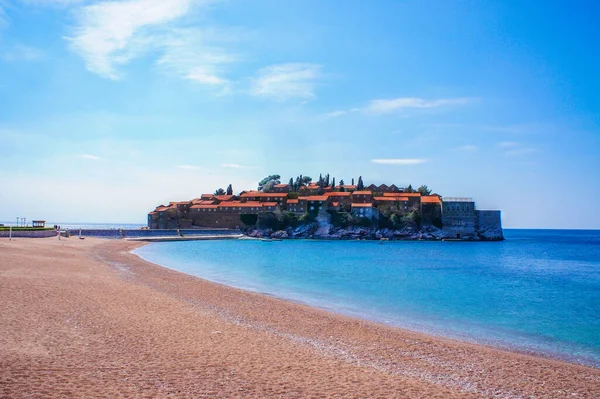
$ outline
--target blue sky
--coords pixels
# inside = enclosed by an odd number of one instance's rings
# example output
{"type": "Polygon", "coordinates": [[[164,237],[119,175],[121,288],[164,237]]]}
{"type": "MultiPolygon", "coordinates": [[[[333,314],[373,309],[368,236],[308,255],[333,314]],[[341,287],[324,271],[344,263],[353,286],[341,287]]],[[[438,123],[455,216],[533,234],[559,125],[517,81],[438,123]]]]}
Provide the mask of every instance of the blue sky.
{"type": "Polygon", "coordinates": [[[232,183],[235,191],[254,187],[263,176],[278,172],[286,181],[292,176],[326,173],[348,182],[362,174],[365,183],[426,184],[440,195],[473,197],[480,209],[502,209],[505,227],[562,228],[600,228],[600,177],[600,26],[597,22],[600,6],[591,1],[401,1],[155,0],[101,1],[69,0],[0,0],[0,220],[13,221],[17,216],[67,222],[145,222],[147,212],[160,203],[193,198],[232,183]]]}

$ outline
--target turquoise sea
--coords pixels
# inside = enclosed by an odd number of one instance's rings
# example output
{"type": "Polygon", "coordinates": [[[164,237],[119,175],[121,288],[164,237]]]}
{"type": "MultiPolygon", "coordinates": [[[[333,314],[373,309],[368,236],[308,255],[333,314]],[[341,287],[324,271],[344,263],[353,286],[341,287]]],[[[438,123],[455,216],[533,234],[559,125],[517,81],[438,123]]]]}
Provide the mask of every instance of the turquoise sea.
{"type": "Polygon", "coordinates": [[[221,241],[198,241],[153,243],[133,251],[146,260],[209,280],[245,289],[269,294],[336,312],[432,334],[541,354],[600,367],[600,231],[530,230],[505,230],[506,242],[395,242],[294,240],[271,242],[243,240],[221,241]]]}

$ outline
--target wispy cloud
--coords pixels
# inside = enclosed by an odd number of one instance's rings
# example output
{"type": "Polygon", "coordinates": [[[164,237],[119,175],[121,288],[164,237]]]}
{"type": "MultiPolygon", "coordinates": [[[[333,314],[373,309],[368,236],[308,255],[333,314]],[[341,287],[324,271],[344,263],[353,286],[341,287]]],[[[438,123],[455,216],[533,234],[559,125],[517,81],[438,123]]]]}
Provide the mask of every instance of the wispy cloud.
{"type": "Polygon", "coordinates": [[[190,29],[173,29],[161,39],[161,46],[164,52],[157,62],[158,65],[169,71],[173,72],[183,78],[200,84],[227,89],[230,85],[230,81],[223,77],[225,67],[239,60],[238,56],[220,46],[206,43],[218,43],[224,41],[230,41],[230,35],[212,30],[190,29]]]}
{"type": "Polygon", "coordinates": [[[278,101],[286,101],[292,99],[309,100],[316,97],[315,92],[316,86],[318,81],[321,76],[321,65],[306,63],[288,63],[284,64],[272,65],[264,68],[259,71],[258,75],[252,82],[250,91],[252,95],[278,101]]]}
{"type": "Polygon", "coordinates": [[[465,105],[473,101],[473,99],[467,98],[453,98],[429,100],[421,98],[407,97],[402,97],[391,99],[378,99],[369,101],[366,106],[359,108],[352,108],[345,110],[339,110],[331,112],[325,115],[327,117],[336,117],[350,113],[361,112],[368,115],[382,115],[396,113],[412,109],[430,109],[447,107],[465,105]]]}
{"type": "Polygon", "coordinates": [[[517,148],[509,150],[504,152],[505,155],[512,156],[516,156],[525,155],[537,152],[539,151],[539,149],[530,147],[526,147],[528,148],[517,148]]]}
{"type": "Polygon", "coordinates": [[[474,145],[464,145],[453,149],[456,151],[471,152],[476,151],[480,148],[478,146],[474,145]]]}
{"type": "Polygon", "coordinates": [[[366,112],[373,114],[387,114],[396,112],[404,109],[417,108],[436,108],[448,106],[467,104],[470,100],[467,98],[439,99],[435,100],[427,100],[420,98],[413,98],[405,97],[407,98],[384,99],[374,100],[370,101],[368,105],[365,109],[366,112]]]}
{"type": "Polygon", "coordinates": [[[189,165],[179,165],[178,168],[186,170],[200,170],[201,168],[197,166],[189,165]]]}
{"type": "Polygon", "coordinates": [[[87,154],[80,154],[82,155],[78,155],[78,158],[90,160],[95,161],[99,161],[104,159],[98,156],[87,154]]]}
{"type": "Polygon", "coordinates": [[[512,141],[503,141],[498,143],[497,142],[498,147],[503,148],[510,148],[515,147],[519,145],[519,143],[512,141]]]}
{"type": "Polygon", "coordinates": [[[84,59],[87,69],[108,79],[118,79],[122,77],[120,68],[134,59],[150,53],[158,53],[157,65],[167,71],[189,80],[205,85],[222,87],[229,82],[220,75],[223,65],[233,62],[237,59],[225,50],[207,42],[214,39],[219,35],[213,35],[207,30],[176,27],[196,8],[209,2],[201,0],[129,0],[125,1],[103,1],[77,8],[75,12],[77,23],[69,37],[70,47],[84,59]]]}
{"type": "Polygon", "coordinates": [[[539,149],[532,147],[528,146],[524,146],[518,142],[510,141],[502,141],[497,143],[497,146],[500,148],[504,155],[511,156],[517,156],[531,154],[539,151],[539,149]]]}
{"type": "Polygon", "coordinates": [[[378,164],[399,165],[410,165],[421,164],[427,162],[427,160],[426,159],[414,158],[398,158],[394,159],[372,159],[371,162],[374,163],[378,164]]]}
{"type": "MultiPolygon", "coordinates": [[[[40,58],[43,56],[43,52],[39,49],[33,47],[22,45],[15,45],[5,50],[0,54],[0,58],[5,61],[11,62],[18,61],[32,61],[40,58]]],[[[1,13],[0,16],[1,19],[1,13]]]]}
{"type": "Polygon", "coordinates": [[[66,6],[70,5],[83,3],[87,1],[88,0],[19,0],[23,3],[28,5],[43,6],[66,6]]]}
{"type": "Polygon", "coordinates": [[[238,164],[221,164],[220,166],[224,168],[229,168],[242,169],[246,169],[251,167],[247,166],[246,166],[238,164]]]}

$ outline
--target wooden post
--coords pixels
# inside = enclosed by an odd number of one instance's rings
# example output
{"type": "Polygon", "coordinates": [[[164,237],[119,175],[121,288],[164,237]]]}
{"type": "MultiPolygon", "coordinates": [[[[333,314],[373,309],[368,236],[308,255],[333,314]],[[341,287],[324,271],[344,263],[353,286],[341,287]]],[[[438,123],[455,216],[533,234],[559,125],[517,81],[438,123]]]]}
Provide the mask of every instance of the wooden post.
{"type": "Polygon", "coordinates": [[[12,226],[9,226],[9,241],[13,240],[12,239],[12,226]]]}

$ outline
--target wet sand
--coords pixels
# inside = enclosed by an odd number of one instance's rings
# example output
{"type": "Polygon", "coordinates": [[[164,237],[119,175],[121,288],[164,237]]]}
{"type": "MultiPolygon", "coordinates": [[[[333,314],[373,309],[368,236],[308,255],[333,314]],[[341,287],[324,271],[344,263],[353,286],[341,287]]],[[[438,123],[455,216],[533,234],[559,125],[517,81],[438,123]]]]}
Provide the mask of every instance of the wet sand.
{"type": "Polygon", "coordinates": [[[302,305],[209,282],[146,262],[127,252],[144,244],[119,240],[42,239],[0,239],[0,398],[88,397],[207,398],[257,397],[308,398],[340,397],[349,398],[530,398],[600,398],[600,370],[588,367],[429,336],[334,314],[302,305]]]}

